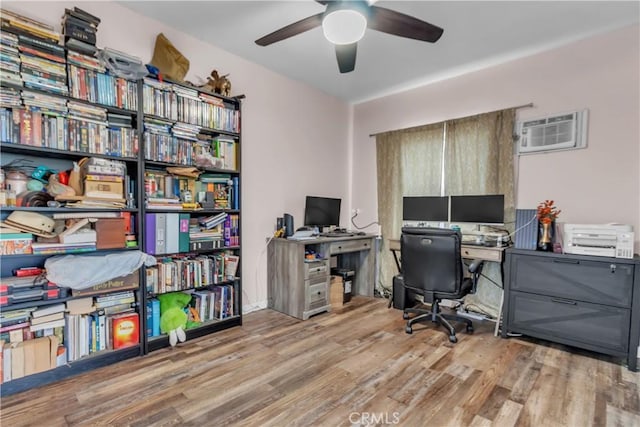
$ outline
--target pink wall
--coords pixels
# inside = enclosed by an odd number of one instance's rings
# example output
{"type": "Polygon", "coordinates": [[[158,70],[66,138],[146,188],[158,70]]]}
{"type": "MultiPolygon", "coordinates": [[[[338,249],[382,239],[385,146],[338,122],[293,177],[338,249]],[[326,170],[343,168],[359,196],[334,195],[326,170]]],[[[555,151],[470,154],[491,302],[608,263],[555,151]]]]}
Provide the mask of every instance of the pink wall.
{"type": "Polygon", "coordinates": [[[369,134],[441,121],[533,102],[534,108],[519,110],[518,118],[530,118],[585,108],[589,109],[588,145],[587,149],[523,156],[518,161],[517,208],[535,208],[543,199],[553,199],[562,211],[561,221],[575,223],[622,223],[634,225],[637,253],[640,233],[640,27],[635,25],[546,52],[412,90],[359,104],[354,107],[353,162],[353,207],[362,209],[362,223],[377,219],[375,141],[369,134]]]}
{"type": "MultiPolygon", "coordinates": [[[[98,28],[98,46],[113,48],[139,57],[146,62],[151,60],[156,35],[162,32],[191,61],[187,79],[195,82],[207,76],[214,67],[224,74],[229,73],[233,87],[232,94],[244,94],[248,97],[243,103],[242,164],[242,186],[243,303],[246,309],[257,306],[265,306],[267,298],[265,237],[273,235],[276,218],[286,212],[293,214],[297,225],[301,225],[305,195],[310,194],[348,198],[349,167],[347,161],[350,119],[348,105],[307,86],[284,77],[158,22],[135,13],[114,2],[84,2],[80,7],[103,19],[98,28]]],[[[79,2],[27,2],[3,1],[3,7],[55,26],[58,30],[65,8],[71,8],[79,2]]],[[[346,224],[347,218],[345,209],[342,221],[346,224]]]]}

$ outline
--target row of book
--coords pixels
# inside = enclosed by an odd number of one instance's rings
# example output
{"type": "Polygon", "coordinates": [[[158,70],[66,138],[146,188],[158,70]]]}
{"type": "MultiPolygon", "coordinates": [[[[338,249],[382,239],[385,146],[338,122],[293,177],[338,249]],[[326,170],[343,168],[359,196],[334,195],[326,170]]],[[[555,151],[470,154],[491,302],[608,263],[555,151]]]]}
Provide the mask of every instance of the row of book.
{"type": "Polygon", "coordinates": [[[145,77],[143,87],[144,113],[153,115],[173,121],[178,121],[204,127],[204,128],[238,133],[240,129],[240,115],[238,110],[228,107],[222,99],[200,92],[196,89],[159,81],[145,77]]]}
{"type": "Polygon", "coordinates": [[[69,91],[72,97],[91,102],[133,111],[137,110],[137,82],[131,81],[105,73],[104,67],[100,65],[98,60],[84,55],[69,53],[68,75],[69,79],[69,91]],[[77,58],[72,62],[71,58],[77,58]]]}
{"type": "Polygon", "coordinates": [[[145,285],[148,292],[156,294],[204,287],[214,284],[218,284],[234,280],[238,269],[239,257],[231,252],[221,252],[217,254],[193,256],[176,256],[160,258],[156,266],[147,268],[145,285]]]}
{"type": "Polygon", "coordinates": [[[38,147],[93,154],[103,154],[120,157],[135,158],[138,152],[138,143],[137,132],[119,118],[113,119],[108,116],[106,121],[98,121],[87,117],[85,113],[72,109],[68,109],[69,116],[55,115],[50,108],[44,111],[39,111],[29,108],[16,108],[10,109],[2,107],[0,111],[0,119],[1,123],[0,136],[0,141],[38,147]]]}

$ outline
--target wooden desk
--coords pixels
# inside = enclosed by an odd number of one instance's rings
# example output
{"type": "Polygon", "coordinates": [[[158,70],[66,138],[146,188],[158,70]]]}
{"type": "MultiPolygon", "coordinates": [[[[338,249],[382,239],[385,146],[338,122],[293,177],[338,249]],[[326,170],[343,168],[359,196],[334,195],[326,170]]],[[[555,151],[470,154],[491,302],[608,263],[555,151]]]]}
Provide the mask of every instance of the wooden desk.
{"type": "Polygon", "coordinates": [[[337,267],[355,271],[355,279],[352,293],[356,295],[373,296],[375,282],[375,235],[361,235],[360,236],[326,237],[298,241],[280,238],[272,239],[268,247],[268,307],[294,317],[306,320],[312,315],[331,310],[329,291],[331,260],[335,255],[337,267]],[[313,251],[318,257],[310,260],[305,257],[306,251],[313,251]]]}
{"type": "MultiPolygon", "coordinates": [[[[504,252],[507,247],[492,247],[472,245],[467,245],[461,244],[461,254],[463,258],[470,259],[475,259],[493,262],[503,263],[504,259],[504,252]]],[[[392,252],[398,268],[398,271],[401,271],[400,262],[399,258],[397,257],[397,253],[399,253],[401,248],[399,239],[389,239],[389,248],[392,252]]]]}
{"type": "MultiPolygon", "coordinates": [[[[494,335],[498,336],[504,301],[504,269],[505,251],[508,247],[494,247],[471,245],[467,245],[461,244],[461,255],[463,259],[483,260],[489,262],[496,262],[500,264],[500,275],[502,283],[501,283],[503,291],[501,293],[498,314],[494,331],[494,335]]],[[[401,267],[400,260],[397,255],[401,250],[400,239],[389,239],[389,248],[392,252],[399,272],[401,272],[401,267]]]]}

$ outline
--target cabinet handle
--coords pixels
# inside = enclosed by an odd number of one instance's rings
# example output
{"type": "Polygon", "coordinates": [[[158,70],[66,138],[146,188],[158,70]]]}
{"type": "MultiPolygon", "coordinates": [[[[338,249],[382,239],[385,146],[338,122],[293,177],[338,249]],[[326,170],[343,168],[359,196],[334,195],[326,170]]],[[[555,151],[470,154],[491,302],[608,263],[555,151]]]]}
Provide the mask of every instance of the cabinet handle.
{"type": "Polygon", "coordinates": [[[580,262],[579,260],[571,259],[553,259],[553,262],[556,263],[575,264],[580,264],[580,262]]]}
{"type": "Polygon", "coordinates": [[[557,299],[553,298],[550,300],[553,302],[570,305],[576,305],[578,304],[574,301],[557,299]]]}

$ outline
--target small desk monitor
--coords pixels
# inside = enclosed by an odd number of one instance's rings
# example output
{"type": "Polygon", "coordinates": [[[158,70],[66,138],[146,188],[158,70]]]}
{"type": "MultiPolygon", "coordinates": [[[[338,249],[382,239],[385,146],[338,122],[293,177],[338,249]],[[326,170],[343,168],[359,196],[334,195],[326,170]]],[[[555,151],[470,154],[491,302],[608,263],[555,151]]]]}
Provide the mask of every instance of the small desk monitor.
{"type": "Polygon", "coordinates": [[[340,211],[341,199],[311,196],[306,196],[304,225],[307,226],[318,227],[321,231],[323,227],[339,226],[340,218],[340,211]]]}
{"type": "Polygon", "coordinates": [[[448,222],[449,197],[429,196],[419,196],[417,197],[403,197],[403,220],[408,221],[421,221],[448,222]]]}
{"type": "Polygon", "coordinates": [[[492,225],[504,225],[504,195],[465,195],[463,196],[451,196],[451,208],[450,223],[470,223],[492,225]]]}

